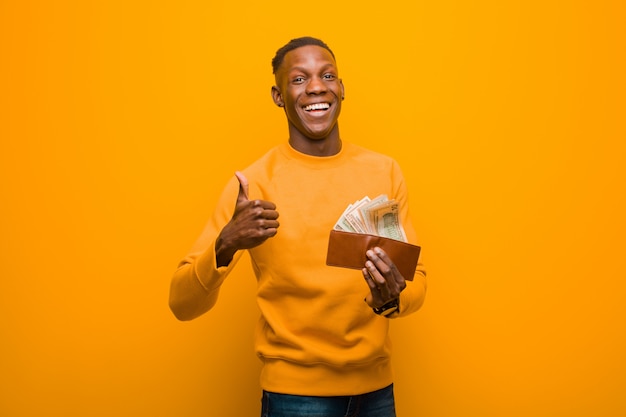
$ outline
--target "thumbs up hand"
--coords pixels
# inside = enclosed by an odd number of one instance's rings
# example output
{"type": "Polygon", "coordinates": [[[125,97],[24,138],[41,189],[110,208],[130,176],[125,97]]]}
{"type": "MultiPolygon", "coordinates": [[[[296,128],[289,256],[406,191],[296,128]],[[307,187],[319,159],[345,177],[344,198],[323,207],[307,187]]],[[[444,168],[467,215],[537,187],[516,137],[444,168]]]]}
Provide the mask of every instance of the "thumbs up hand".
{"type": "Polygon", "coordinates": [[[233,215],[230,221],[222,230],[216,241],[216,258],[218,267],[228,265],[237,250],[248,249],[255,247],[263,243],[267,239],[276,235],[279,226],[278,215],[275,204],[269,201],[261,200],[248,200],[249,185],[247,178],[240,172],[235,173],[239,183],[239,190],[233,215]]]}

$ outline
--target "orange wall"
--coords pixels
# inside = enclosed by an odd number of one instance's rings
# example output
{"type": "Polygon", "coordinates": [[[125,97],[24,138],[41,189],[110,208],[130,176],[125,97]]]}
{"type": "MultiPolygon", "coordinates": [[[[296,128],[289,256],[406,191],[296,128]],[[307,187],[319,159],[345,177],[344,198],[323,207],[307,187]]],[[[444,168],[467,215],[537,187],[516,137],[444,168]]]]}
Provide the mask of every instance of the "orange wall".
{"type": "Polygon", "coordinates": [[[252,331],[256,317],[253,280],[246,261],[226,283],[215,311],[189,323],[176,322],[167,307],[168,283],[173,270],[200,231],[225,180],[271,146],[287,139],[283,114],[270,102],[271,58],[276,49],[292,37],[308,34],[324,38],[337,53],[347,95],[341,122],[342,138],[391,154],[401,162],[409,182],[414,216],[429,271],[429,296],[422,312],[393,324],[398,415],[435,417],[608,416],[626,415],[625,265],[626,201],[626,42],[624,5],[618,1],[428,1],[387,2],[372,9],[363,3],[225,2],[188,1],[30,2],[0,0],[0,244],[0,416],[253,416],[259,413],[258,364],[252,349],[252,331]]]}

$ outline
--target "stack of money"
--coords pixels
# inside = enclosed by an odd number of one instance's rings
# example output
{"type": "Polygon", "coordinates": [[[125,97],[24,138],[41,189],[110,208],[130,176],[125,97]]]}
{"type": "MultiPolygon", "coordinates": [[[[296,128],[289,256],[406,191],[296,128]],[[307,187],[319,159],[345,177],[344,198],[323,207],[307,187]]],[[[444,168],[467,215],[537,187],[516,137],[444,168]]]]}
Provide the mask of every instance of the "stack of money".
{"type": "Polygon", "coordinates": [[[398,203],[394,200],[389,200],[386,195],[381,195],[373,199],[366,197],[348,206],[334,226],[334,229],[344,231],[355,233],[372,234],[397,240],[407,242],[406,235],[399,218],[399,208],[398,203]]]}

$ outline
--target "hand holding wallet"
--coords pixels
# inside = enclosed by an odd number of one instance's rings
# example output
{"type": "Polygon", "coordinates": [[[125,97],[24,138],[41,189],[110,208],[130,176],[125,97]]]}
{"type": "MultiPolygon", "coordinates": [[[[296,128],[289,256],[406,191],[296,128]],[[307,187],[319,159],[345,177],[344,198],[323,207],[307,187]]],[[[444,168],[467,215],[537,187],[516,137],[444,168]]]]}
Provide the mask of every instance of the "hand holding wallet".
{"type": "Polygon", "coordinates": [[[420,252],[420,247],[406,242],[406,236],[399,218],[399,206],[395,200],[389,200],[386,195],[381,195],[372,200],[367,196],[348,206],[339,219],[330,233],[326,265],[356,269],[363,269],[367,260],[366,251],[375,247],[383,249],[394,263],[405,280],[413,280],[420,252]]]}
{"type": "Polygon", "coordinates": [[[360,270],[365,267],[365,263],[367,260],[366,251],[377,246],[384,250],[393,262],[405,280],[413,280],[419,257],[421,248],[415,245],[393,239],[383,237],[369,234],[355,233],[336,230],[331,230],[330,234],[326,264],[332,266],[356,269],[360,270]]]}

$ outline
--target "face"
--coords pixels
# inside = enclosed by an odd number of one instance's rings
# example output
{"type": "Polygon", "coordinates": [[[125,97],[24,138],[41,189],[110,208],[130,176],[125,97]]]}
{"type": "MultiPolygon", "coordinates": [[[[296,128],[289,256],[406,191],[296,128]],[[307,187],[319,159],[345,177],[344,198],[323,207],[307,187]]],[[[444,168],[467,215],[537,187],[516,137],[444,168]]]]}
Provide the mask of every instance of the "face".
{"type": "Polygon", "coordinates": [[[272,95],[275,103],[285,109],[289,125],[290,141],[299,142],[322,141],[326,139],[339,139],[337,121],[340,113],[344,90],[341,79],[339,79],[335,61],[329,51],[324,48],[312,44],[294,49],[286,54],[283,62],[276,73],[276,81],[277,85],[272,88],[272,95]]]}

